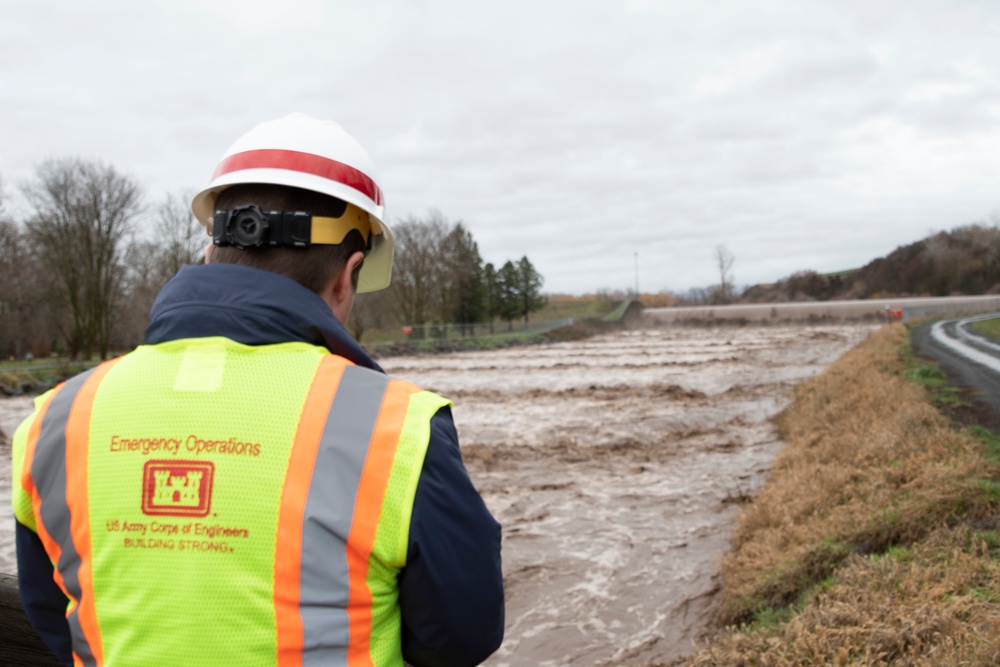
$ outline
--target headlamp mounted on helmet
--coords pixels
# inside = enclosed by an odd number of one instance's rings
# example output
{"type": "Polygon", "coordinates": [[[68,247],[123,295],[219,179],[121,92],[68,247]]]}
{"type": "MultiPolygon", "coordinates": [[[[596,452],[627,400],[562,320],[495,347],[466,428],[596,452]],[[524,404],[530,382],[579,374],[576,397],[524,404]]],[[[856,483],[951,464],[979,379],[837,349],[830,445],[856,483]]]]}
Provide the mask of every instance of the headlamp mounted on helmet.
{"type": "Polygon", "coordinates": [[[352,229],[360,232],[368,250],[372,248],[372,236],[380,234],[380,230],[373,230],[366,213],[349,204],[343,216],[337,217],[315,216],[308,212],[298,211],[263,211],[258,205],[246,205],[226,211],[215,211],[212,228],[214,246],[234,246],[240,249],[263,246],[308,247],[313,244],[340,244],[352,229]]]}

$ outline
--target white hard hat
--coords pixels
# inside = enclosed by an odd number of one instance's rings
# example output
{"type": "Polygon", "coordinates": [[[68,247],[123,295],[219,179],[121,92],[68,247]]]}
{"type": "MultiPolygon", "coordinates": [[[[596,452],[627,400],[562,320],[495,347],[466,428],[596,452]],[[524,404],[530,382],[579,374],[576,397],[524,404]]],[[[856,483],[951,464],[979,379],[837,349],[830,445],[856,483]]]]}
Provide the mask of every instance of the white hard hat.
{"type": "Polygon", "coordinates": [[[192,212],[211,235],[215,202],[220,192],[231,186],[239,184],[275,184],[315,191],[347,202],[367,213],[371,226],[371,249],[367,255],[359,275],[358,293],[371,292],[385,288],[390,284],[394,243],[392,234],[385,222],[383,196],[374,164],[364,148],[336,122],[319,120],[302,113],[293,113],[283,118],[261,123],[236,140],[223,156],[208,187],[196,195],[192,202],[192,212]]]}

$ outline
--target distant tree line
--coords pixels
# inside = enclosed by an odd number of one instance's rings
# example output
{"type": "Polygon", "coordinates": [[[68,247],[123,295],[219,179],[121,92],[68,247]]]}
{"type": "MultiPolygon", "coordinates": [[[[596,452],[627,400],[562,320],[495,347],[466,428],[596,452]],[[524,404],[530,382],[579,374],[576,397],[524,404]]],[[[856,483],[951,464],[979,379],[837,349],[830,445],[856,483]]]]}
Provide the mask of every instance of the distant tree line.
{"type": "Polygon", "coordinates": [[[829,274],[820,274],[812,270],[801,271],[770,285],[756,285],[744,291],[740,301],[755,302],[881,298],[889,297],[1000,294],[1000,215],[994,215],[984,221],[958,227],[950,231],[939,232],[919,241],[897,248],[887,256],[875,259],[859,269],[829,274]]]}
{"type": "Polygon", "coordinates": [[[733,255],[723,246],[717,246],[712,257],[719,273],[719,282],[705,287],[694,287],[683,293],[642,294],[640,299],[650,308],[665,305],[718,305],[734,303],[760,303],[928,296],[1000,294],[1000,213],[995,213],[981,221],[934,234],[922,240],[899,247],[886,256],[873,260],[861,268],[821,274],[814,270],[801,270],[771,284],[759,284],[736,289],[732,275],[733,255]]]}
{"type": "MultiPolygon", "coordinates": [[[[33,179],[21,188],[28,211],[17,220],[5,207],[0,188],[0,342],[0,353],[5,357],[43,356],[55,352],[75,358],[106,357],[113,352],[131,349],[140,343],[152,303],[163,285],[183,266],[200,262],[208,237],[189,209],[191,193],[173,193],[151,207],[138,183],[107,164],[79,159],[56,159],[40,164],[33,179]]],[[[393,227],[397,241],[392,288],[369,295],[360,295],[351,326],[359,334],[367,327],[406,324],[491,322],[496,319],[509,322],[534,312],[545,303],[540,291],[542,279],[526,256],[497,268],[483,262],[471,233],[460,223],[451,225],[437,212],[424,221],[412,217],[393,227]]]]}
{"type": "Polygon", "coordinates": [[[152,302],[161,287],[182,265],[196,262],[207,237],[185,205],[190,198],[182,194],[169,196],[150,212],[140,184],[106,164],[78,159],[47,160],[37,168],[34,179],[21,188],[29,211],[18,221],[0,204],[0,274],[4,277],[0,294],[0,352],[6,357],[40,356],[55,352],[75,358],[106,357],[114,350],[129,349],[140,343],[152,302]],[[142,224],[152,218],[154,231],[146,234],[142,224]]]}
{"type": "Polygon", "coordinates": [[[507,261],[498,268],[482,259],[476,241],[462,222],[450,223],[440,212],[432,212],[424,219],[410,216],[392,227],[397,247],[391,285],[387,290],[358,296],[350,323],[351,332],[360,339],[366,329],[382,329],[392,324],[408,325],[420,332],[426,325],[445,324],[456,325],[460,334],[472,334],[474,324],[487,323],[493,331],[494,321],[505,321],[510,329],[514,320],[521,319],[527,323],[531,314],[545,305],[546,300],[541,291],[544,280],[527,257],[507,261]]]}

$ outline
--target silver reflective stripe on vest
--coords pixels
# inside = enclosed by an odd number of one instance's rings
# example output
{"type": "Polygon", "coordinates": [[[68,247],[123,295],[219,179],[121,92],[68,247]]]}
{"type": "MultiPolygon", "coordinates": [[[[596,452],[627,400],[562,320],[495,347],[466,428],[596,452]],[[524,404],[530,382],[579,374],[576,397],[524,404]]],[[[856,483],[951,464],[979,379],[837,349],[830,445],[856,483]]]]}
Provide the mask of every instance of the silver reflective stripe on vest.
{"type": "Polygon", "coordinates": [[[389,379],[386,375],[350,365],[345,369],[332,403],[320,442],[303,518],[301,571],[300,610],[304,633],[303,665],[346,665],[346,647],[350,639],[347,609],[349,594],[349,577],[345,546],[350,533],[360,479],[389,379]]]}
{"type": "MultiPolygon", "coordinates": [[[[62,577],[66,589],[75,600],[80,601],[83,593],[78,579],[80,560],[72,540],[71,531],[70,512],[66,497],[66,428],[72,406],[81,387],[94,369],[68,380],[64,386],[52,399],[43,419],[31,466],[31,477],[41,500],[39,513],[41,521],[49,535],[59,544],[61,554],[56,565],[62,577]]],[[[68,616],[73,650],[87,667],[97,665],[79,623],[78,604],[68,616]]]]}

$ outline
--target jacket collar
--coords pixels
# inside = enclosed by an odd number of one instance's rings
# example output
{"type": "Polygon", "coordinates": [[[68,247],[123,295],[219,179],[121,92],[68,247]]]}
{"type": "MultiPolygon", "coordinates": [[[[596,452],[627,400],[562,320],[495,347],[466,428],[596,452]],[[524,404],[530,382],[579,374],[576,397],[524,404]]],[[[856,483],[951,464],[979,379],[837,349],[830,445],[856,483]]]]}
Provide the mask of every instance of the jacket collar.
{"type": "Polygon", "coordinates": [[[318,345],[359,365],[381,371],[379,365],[360,347],[317,294],[286,277],[265,271],[231,264],[212,264],[184,267],[167,283],[154,302],[145,335],[146,344],[155,344],[183,338],[222,336],[246,345],[262,345],[296,341],[318,345]]]}

